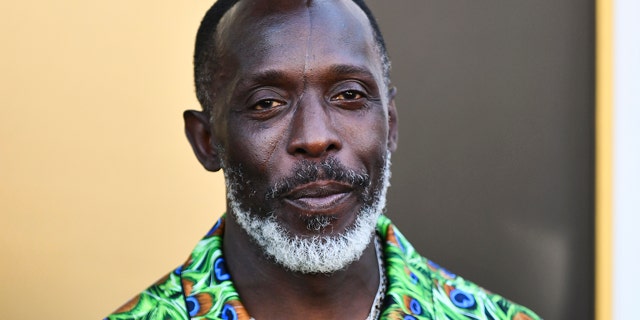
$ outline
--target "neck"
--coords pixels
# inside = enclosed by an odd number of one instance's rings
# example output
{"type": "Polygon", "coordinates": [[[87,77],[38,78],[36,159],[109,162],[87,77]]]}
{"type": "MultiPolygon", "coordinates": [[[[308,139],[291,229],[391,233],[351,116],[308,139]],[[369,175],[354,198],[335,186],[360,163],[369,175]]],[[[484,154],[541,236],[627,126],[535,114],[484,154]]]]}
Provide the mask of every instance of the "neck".
{"type": "Polygon", "coordinates": [[[344,319],[345,314],[354,319],[367,319],[375,296],[378,290],[379,281],[378,262],[374,242],[371,241],[360,259],[350,264],[344,269],[328,274],[305,274],[289,271],[265,256],[263,252],[237,223],[230,214],[226,222],[223,246],[223,250],[228,253],[225,258],[230,273],[243,304],[251,316],[258,320],[265,319],[344,319]]]}

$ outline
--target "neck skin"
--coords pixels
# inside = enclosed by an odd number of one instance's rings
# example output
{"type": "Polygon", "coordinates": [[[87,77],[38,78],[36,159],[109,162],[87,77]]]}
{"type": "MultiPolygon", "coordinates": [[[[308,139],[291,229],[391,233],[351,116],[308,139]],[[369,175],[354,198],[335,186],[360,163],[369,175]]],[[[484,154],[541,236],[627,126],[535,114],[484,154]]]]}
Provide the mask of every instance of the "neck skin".
{"type": "Polygon", "coordinates": [[[342,270],[329,274],[305,274],[293,272],[286,269],[265,257],[261,248],[256,245],[236,222],[232,215],[228,215],[225,224],[223,250],[227,253],[225,260],[237,291],[244,306],[252,317],[258,320],[281,319],[367,319],[379,284],[378,262],[374,242],[370,243],[363,253],[362,257],[342,270]]]}

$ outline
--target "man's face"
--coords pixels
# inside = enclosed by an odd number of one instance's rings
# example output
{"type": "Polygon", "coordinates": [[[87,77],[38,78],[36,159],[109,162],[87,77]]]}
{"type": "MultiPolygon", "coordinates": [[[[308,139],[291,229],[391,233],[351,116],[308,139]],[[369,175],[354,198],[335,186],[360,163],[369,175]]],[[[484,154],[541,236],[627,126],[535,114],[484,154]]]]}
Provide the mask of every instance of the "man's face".
{"type": "Polygon", "coordinates": [[[302,1],[284,1],[280,4],[265,1],[246,3],[241,1],[225,15],[218,27],[217,42],[219,58],[216,64],[212,133],[213,142],[219,150],[232,200],[238,207],[230,211],[244,211],[258,219],[269,218],[281,225],[290,238],[314,238],[341,235],[354,227],[359,213],[379,203],[383,187],[387,155],[395,146],[395,110],[389,100],[384,82],[381,60],[370,25],[364,13],[352,1],[316,1],[309,7],[302,1]]]}

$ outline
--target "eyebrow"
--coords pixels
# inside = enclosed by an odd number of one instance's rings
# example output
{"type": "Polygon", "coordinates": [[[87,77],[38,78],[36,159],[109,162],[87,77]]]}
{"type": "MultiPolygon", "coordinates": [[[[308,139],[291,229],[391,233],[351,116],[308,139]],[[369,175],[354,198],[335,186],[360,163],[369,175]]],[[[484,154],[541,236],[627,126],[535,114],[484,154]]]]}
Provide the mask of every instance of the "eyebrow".
{"type": "Polygon", "coordinates": [[[280,83],[284,82],[289,78],[286,73],[281,71],[272,69],[261,71],[251,75],[251,76],[247,77],[240,81],[240,85],[244,87],[251,86],[255,84],[270,83],[280,83]]]}
{"type": "MultiPolygon", "coordinates": [[[[292,76],[286,72],[276,69],[266,69],[268,70],[259,71],[247,77],[244,77],[239,83],[239,87],[248,88],[258,85],[266,84],[275,85],[285,85],[290,82],[293,78],[298,78],[292,76]]],[[[370,69],[363,66],[346,64],[334,64],[329,66],[326,70],[322,70],[322,72],[329,72],[335,79],[343,78],[350,75],[354,75],[363,76],[375,81],[375,76],[370,70],[370,69]]]]}
{"type": "Polygon", "coordinates": [[[378,92],[381,90],[380,85],[371,69],[364,66],[359,65],[345,64],[334,64],[329,67],[328,71],[333,75],[334,81],[346,80],[352,78],[360,81],[368,87],[371,92],[378,92]]]}

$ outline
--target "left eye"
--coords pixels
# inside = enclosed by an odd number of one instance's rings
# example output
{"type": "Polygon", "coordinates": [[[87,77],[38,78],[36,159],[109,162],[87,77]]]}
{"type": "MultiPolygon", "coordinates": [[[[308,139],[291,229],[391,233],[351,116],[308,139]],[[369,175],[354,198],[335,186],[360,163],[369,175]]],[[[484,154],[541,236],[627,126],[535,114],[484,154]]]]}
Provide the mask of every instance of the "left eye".
{"type": "Polygon", "coordinates": [[[267,110],[272,109],[279,106],[284,105],[284,103],[276,100],[270,99],[263,99],[255,104],[253,107],[254,110],[259,111],[267,110]]]}
{"type": "Polygon", "coordinates": [[[353,100],[357,100],[363,98],[364,96],[360,91],[354,90],[349,90],[342,92],[332,98],[332,100],[347,100],[345,101],[353,100]]]}

